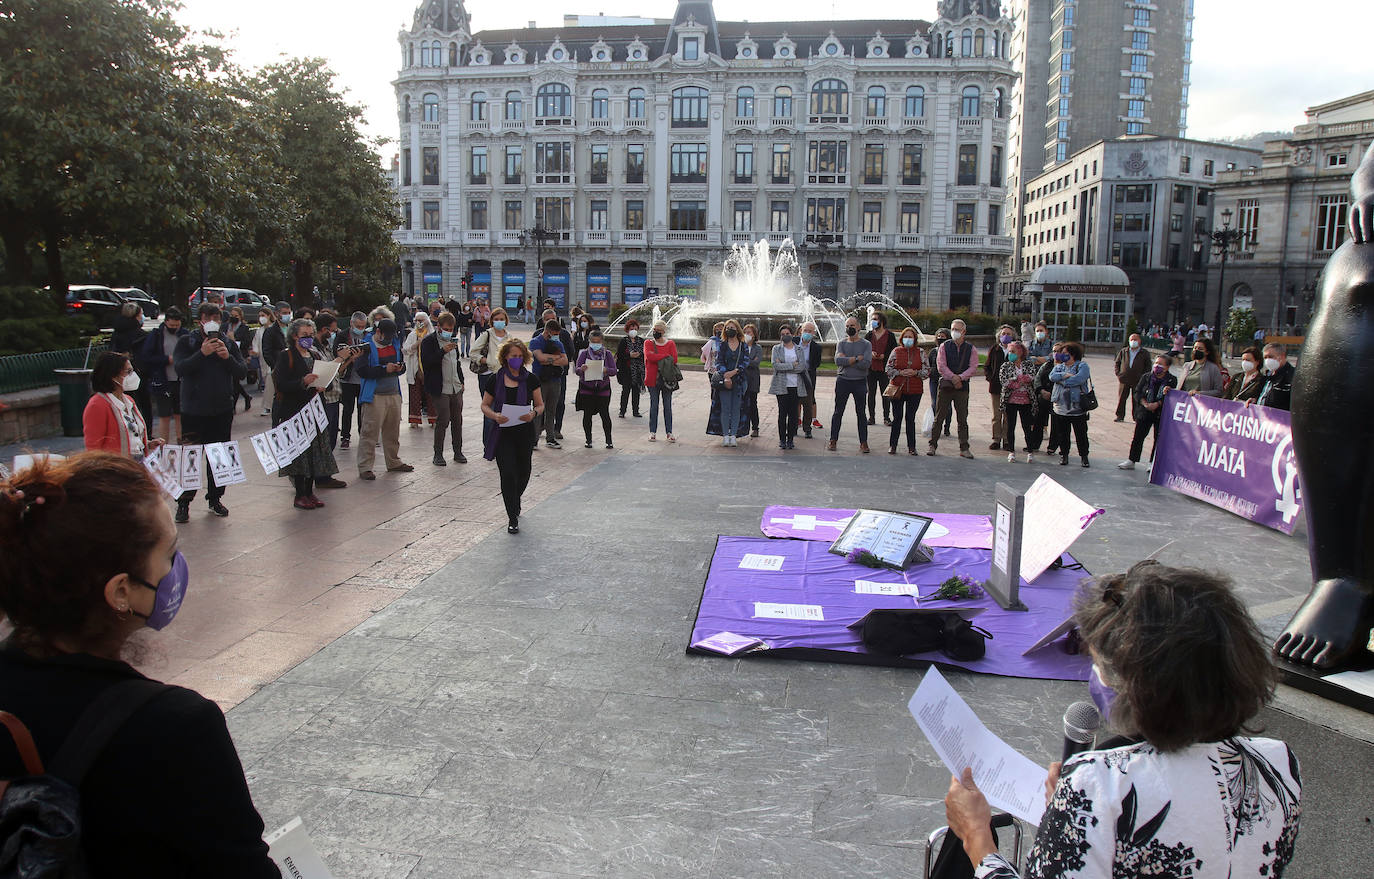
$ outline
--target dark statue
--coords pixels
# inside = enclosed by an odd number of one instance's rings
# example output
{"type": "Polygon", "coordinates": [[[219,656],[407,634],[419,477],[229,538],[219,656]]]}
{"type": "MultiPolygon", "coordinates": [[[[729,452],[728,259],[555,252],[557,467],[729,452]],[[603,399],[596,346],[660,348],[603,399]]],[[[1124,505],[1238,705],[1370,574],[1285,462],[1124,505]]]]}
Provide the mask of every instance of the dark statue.
{"type": "Polygon", "coordinates": [[[1276,653],[1290,661],[1325,669],[1348,663],[1369,647],[1374,617],[1374,147],[1372,143],[1353,177],[1349,225],[1350,239],[1333,254],[1323,271],[1318,308],[1311,322],[1293,387],[1292,432],[1307,519],[1314,586],[1275,644],[1276,653]]]}

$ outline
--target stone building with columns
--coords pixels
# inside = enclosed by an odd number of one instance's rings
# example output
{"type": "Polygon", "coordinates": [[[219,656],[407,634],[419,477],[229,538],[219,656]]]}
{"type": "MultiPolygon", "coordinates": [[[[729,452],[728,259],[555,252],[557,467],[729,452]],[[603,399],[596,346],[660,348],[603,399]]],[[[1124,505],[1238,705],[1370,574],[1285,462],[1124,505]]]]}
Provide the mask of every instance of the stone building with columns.
{"type": "Polygon", "coordinates": [[[585,303],[596,311],[658,293],[706,297],[731,245],[792,239],[812,290],[826,296],[876,290],[912,308],[990,307],[997,279],[1013,244],[1004,233],[1005,153],[1013,72],[1008,56],[1010,27],[996,0],[941,0],[936,21],[717,22],[710,0],[680,0],[670,22],[595,20],[593,24],[474,32],[462,0],[424,0],[410,29],[401,32],[402,68],[395,82],[399,116],[398,231],[405,290],[445,298],[466,293],[510,306],[541,291],[562,304],[585,303]]]}

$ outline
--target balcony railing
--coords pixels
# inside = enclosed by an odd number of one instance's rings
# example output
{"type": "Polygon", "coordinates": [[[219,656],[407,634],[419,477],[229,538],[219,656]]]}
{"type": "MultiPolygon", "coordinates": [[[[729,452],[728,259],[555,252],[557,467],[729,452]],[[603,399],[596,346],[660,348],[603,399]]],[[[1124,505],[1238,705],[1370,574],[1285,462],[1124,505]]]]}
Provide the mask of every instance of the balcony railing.
{"type": "Polygon", "coordinates": [[[661,242],[667,243],[682,244],[686,243],[705,244],[710,243],[707,231],[683,230],[668,230],[662,234],[661,242]]]}
{"type": "Polygon", "coordinates": [[[623,230],[618,233],[618,243],[622,245],[637,246],[643,246],[646,242],[646,233],[642,230],[623,230]]]}
{"type": "Polygon", "coordinates": [[[896,236],[896,249],[901,250],[920,250],[925,248],[924,236],[919,233],[898,233],[896,236]]]}
{"type": "Polygon", "coordinates": [[[607,118],[595,118],[588,120],[588,127],[592,129],[609,129],[611,126],[611,120],[607,118]]]}
{"type": "Polygon", "coordinates": [[[399,230],[393,233],[393,238],[397,243],[405,245],[443,246],[449,244],[449,236],[447,232],[442,230],[399,230]]]}
{"type": "Polygon", "coordinates": [[[958,126],[961,131],[972,131],[980,129],[983,121],[981,117],[961,117],[958,122],[958,126]]]}
{"type": "Polygon", "coordinates": [[[884,127],[887,125],[888,121],[887,117],[883,116],[864,116],[862,125],[869,127],[884,127]]]}
{"type": "Polygon", "coordinates": [[[926,123],[925,117],[911,117],[907,116],[902,118],[902,127],[907,128],[916,128],[925,127],[926,123]]]}
{"type": "Polygon", "coordinates": [[[887,236],[881,233],[858,233],[857,238],[857,246],[861,248],[867,248],[882,249],[886,247],[886,242],[887,236]]]}
{"type": "Polygon", "coordinates": [[[487,230],[465,230],[463,233],[463,243],[466,245],[479,245],[484,246],[489,243],[490,232],[487,230]]]}
{"type": "Polygon", "coordinates": [[[521,233],[517,230],[502,230],[497,233],[497,244],[501,246],[517,246],[521,245],[521,233]]]}
{"type": "Polygon", "coordinates": [[[752,244],[756,239],[756,233],[748,231],[730,231],[729,238],[730,243],[745,244],[752,244]]]}
{"type": "Polygon", "coordinates": [[[469,131],[490,131],[490,124],[489,120],[482,119],[484,120],[469,120],[464,127],[469,131]]]}
{"type": "Polygon", "coordinates": [[[524,130],[526,126],[525,120],[521,119],[503,119],[500,126],[502,131],[515,131],[524,130]]]}
{"type": "Polygon", "coordinates": [[[771,231],[766,233],[766,237],[771,247],[777,247],[789,240],[793,240],[793,235],[789,232],[781,232],[771,231]]]}
{"type": "Polygon", "coordinates": [[[609,245],[611,239],[609,230],[588,230],[581,233],[582,244],[587,245],[609,245]]]}

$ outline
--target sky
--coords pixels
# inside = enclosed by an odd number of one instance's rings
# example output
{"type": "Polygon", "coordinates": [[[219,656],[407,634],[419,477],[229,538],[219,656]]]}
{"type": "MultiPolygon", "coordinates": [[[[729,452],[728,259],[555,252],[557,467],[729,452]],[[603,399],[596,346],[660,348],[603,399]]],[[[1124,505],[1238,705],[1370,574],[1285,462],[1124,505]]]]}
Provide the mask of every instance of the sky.
{"type": "MultiPolygon", "coordinates": [[[[1289,3],[1276,0],[1196,0],[1188,137],[1204,139],[1246,135],[1269,130],[1287,130],[1304,121],[1305,108],[1374,88],[1374,71],[1353,39],[1344,45],[1332,37],[1348,32],[1366,41],[1374,40],[1374,9],[1367,0],[1319,0],[1320,15],[1303,15],[1289,3]]],[[[395,98],[391,83],[401,63],[397,33],[409,27],[419,0],[370,0],[361,4],[331,0],[184,0],[179,20],[193,29],[220,31],[240,64],[255,67],[289,56],[318,56],[327,59],[350,99],[365,108],[365,133],[374,138],[397,138],[395,98]]],[[[530,0],[514,6],[483,0],[467,0],[474,30],[522,27],[532,20],[540,26],[558,26],[566,13],[672,17],[675,0],[659,0],[659,5],[621,0],[530,0]]],[[[716,16],[722,20],[822,20],[849,17],[854,8],[833,0],[715,0],[716,16]]],[[[935,18],[935,0],[868,0],[861,13],[863,18],[935,18]]],[[[387,162],[395,148],[384,146],[379,151],[387,162]]]]}

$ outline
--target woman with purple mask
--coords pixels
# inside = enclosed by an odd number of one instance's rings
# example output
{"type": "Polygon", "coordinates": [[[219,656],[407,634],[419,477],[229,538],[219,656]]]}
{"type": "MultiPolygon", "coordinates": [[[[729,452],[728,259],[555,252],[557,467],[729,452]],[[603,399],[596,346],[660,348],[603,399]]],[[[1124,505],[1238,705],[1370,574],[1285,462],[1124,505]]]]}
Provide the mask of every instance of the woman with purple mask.
{"type": "Polygon", "coordinates": [[[544,403],[538,378],[525,367],[532,362],[530,351],[523,341],[511,334],[500,347],[498,357],[500,368],[487,381],[483,389],[481,411],[494,426],[485,440],[485,458],[496,462],[500,475],[501,492],[508,518],[508,533],[517,534],[522,495],[529,482],[532,468],[532,454],[537,435],[533,426],[536,418],[544,412],[544,403]]]}

